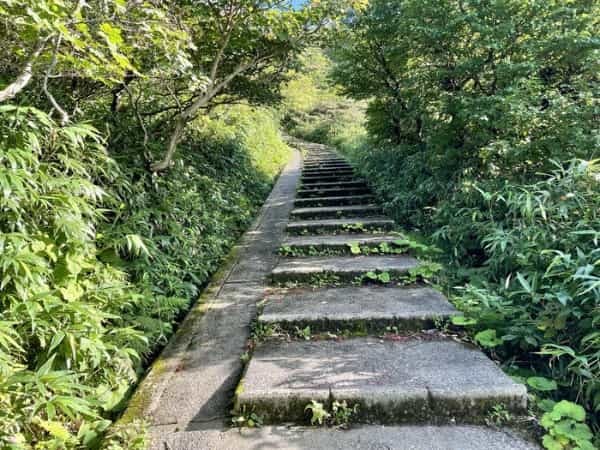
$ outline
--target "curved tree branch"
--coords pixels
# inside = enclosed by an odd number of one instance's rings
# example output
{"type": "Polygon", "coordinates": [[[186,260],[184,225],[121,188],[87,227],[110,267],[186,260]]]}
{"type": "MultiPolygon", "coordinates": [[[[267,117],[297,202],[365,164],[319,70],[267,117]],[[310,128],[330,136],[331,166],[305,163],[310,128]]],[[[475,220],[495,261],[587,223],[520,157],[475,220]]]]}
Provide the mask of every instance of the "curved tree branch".
{"type": "Polygon", "coordinates": [[[70,119],[69,115],[58,103],[48,89],[48,80],[50,76],[56,65],[58,51],[62,40],[62,36],[60,34],[56,39],[55,47],[53,53],[51,63],[46,72],[43,83],[43,91],[55,110],[60,114],[61,118],[61,122],[60,122],[62,126],[66,125],[70,119]]]}
{"type": "Polygon", "coordinates": [[[50,36],[39,41],[29,59],[26,63],[20,75],[10,84],[7,87],[0,91],[0,103],[12,99],[28,85],[33,75],[33,65],[42,52],[45,47],[46,43],[50,38],[50,36]]]}

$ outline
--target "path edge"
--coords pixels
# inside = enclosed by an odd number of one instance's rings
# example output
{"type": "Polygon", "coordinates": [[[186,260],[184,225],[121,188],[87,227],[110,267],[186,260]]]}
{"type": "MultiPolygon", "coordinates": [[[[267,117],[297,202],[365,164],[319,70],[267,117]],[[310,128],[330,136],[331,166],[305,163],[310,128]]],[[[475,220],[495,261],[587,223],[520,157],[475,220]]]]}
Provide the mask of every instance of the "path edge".
{"type": "Polygon", "coordinates": [[[154,404],[161,396],[171,378],[182,364],[187,349],[193,337],[190,331],[197,327],[204,314],[208,311],[222,289],[236,265],[244,256],[247,250],[243,244],[248,234],[254,231],[260,226],[269,207],[277,187],[282,181],[283,176],[294,170],[294,162],[301,157],[301,152],[294,143],[289,142],[290,156],[284,167],[279,172],[269,194],[265,200],[253,222],[239,238],[229,252],[223,259],[219,268],[212,276],[200,295],[193,302],[191,307],[166,345],[145,372],[138,383],[134,386],[134,391],[120,417],[115,421],[111,427],[116,427],[133,423],[137,419],[149,418],[157,405],[154,404]]]}

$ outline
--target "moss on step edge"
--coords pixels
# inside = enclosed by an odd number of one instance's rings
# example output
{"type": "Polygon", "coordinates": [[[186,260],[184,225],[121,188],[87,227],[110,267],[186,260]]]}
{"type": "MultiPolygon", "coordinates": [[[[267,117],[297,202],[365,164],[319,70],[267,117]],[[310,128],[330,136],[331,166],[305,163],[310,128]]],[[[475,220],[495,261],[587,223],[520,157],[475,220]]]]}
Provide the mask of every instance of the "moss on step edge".
{"type": "Polygon", "coordinates": [[[160,394],[162,384],[168,379],[167,374],[174,373],[182,360],[183,352],[187,346],[186,336],[192,336],[191,332],[195,327],[206,311],[210,308],[211,300],[218,292],[226,280],[227,276],[238,259],[242,249],[241,245],[235,245],[221,263],[220,268],[213,276],[208,284],[194,303],[192,307],[167,345],[145,373],[138,383],[126,409],[121,416],[112,426],[117,426],[132,423],[135,419],[146,418],[151,414],[150,408],[154,397],[160,394]]]}

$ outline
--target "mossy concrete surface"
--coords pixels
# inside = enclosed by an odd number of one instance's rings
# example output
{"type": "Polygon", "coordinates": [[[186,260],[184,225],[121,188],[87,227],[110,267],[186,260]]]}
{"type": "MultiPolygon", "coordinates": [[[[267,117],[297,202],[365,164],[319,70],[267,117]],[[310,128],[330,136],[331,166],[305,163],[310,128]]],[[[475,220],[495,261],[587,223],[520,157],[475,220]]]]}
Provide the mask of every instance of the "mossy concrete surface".
{"type": "Polygon", "coordinates": [[[265,422],[278,423],[289,421],[301,422],[306,415],[305,408],[311,401],[332,399],[359,406],[352,420],[370,423],[461,422],[480,423],[495,405],[499,405],[513,413],[525,413],[527,393],[523,385],[515,383],[478,349],[448,339],[434,340],[413,339],[396,341],[371,338],[355,338],[346,340],[304,341],[279,342],[267,340],[255,350],[244,377],[244,391],[235,399],[238,408],[256,412],[265,422]]]}
{"type": "Polygon", "coordinates": [[[272,279],[276,282],[309,282],[320,275],[332,274],[342,280],[350,280],[372,271],[386,272],[393,276],[400,276],[419,266],[419,261],[412,257],[403,255],[395,256],[382,256],[328,257],[324,256],[300,258],[288,258],[282,259],[272,272],[272,279]]]}
{"type": "MultiPolygon", "coordinates": [[[[523,449],[536,447],[511,435],[507,426],[500,433],[485,427],[465,427],[458,424],[482,425],[500,411],[513,418],[526,414],[527,396],[526,388],[509,377],[478,348],[461,342],[442,331],[422,330],[444,324],[456,311],[442,294],[426,286],[417,269],[428,266],[401,251],[395,253],[393,241],[401,238],[392,233],[378,234],[379,224],[371,229],[363,225],[374,217],[366,206],[376,201],[367,185],[340,164],[321,166],[319,160],[335,158],[335,152],[325,146],[310,145],[305,157],[311,160],[309,169],[303,169],[302,184],[286,232],[303,234],[285,239],[280,252],[286,255],[272,271],[271,279],[280,285],[296,288],[271,290],[261,304],[254,349],[235,397],[234,410],[241,422],[251,423],[304,425],[322,421],[328,424],[369,425],[342,433],[326,430],[306,429],[299,434],[281,432],[280,428],[267,427],[262,433],[244,430],[239,434],[202,435],[202,448],[210,448],[214,439],[221,439],[213,448],[400,449],[523,449]],[[306,220],[314,214],[324,214],[316,220],[306,220]],[[418,278],[422,285],[407,285],[418,278]],[[389,286],[373,286],[374,280],[389,286]],[[418,427],[405,427],[406,424],[422,424],[418,427]]],[[[185,448],[197,441],[188,435],[174,442],[177,448],[185,448]]],[[[393,222],[386,218],[376,217],[380,220],[393,227],[393,222]]]]}
{"type": "MultiPolygon", "coordinates": [[[[526,409],[526,389],[509,378],[477,348],[449,339],[439,332],[393,333],[381,338],[376,329],[387,326],[419,329],[445,319],[456,312],[441,294],[421,285],[394,287],[359,286],[355,277],[369,272],[400,280],[420,264],[417,259],[403,254],[367,256],[332,256],[284,258],[278,256],[292,208],[367,205],[375,199],[372,195],[294,199],[301,177],[298,153],[279,180],[255,224],[238,245],[227,264],[211,284],[141,386],[124,418],[146,418],[151,424],[152,450],[285,448],[290,449],[492,449],[530,449],[537,448],[511,434],[510,429],[495,430],[485,427],[456,425],[461,423],[480,424],[497,409],[519,415],[526,409]],[[265,427],[259,430],[230,430],[232,415],[238,424],[295,422],[295,426],[310,423],[311,410],[306,407],[316,401],[333,414],[338,401],[346,405],[344,414],[330,418],[330,422],[367,425],[341,432],[333,429],[265,427]],[[314,340],[307,331],[296,339],[285,339],[285,334],[264,330],[277,330],[273,323],[290,327],[308,324],[321,329],[330,339],[314,340]],[[272,281],[304,280],[335,285],[328,289],[275,290],[267,286],[272,281]],[[345,338],[338,338],[330,333],[342,324],[361,331],[345,338]],[[260,309],[261,314],[250,342],[251,325],[260,309]],[[258,339],[262,329],[269,339],[258,339]],[[422,426],[403,426],[418,423],[422,426]]],[[[353,176],[333,150],[318,144],[300,144],[318,176],[304,174],[303,181],[328,182],[353,181],[353,176]]]]}
{"type": "Polygon", "coordinates": [[[300,234],[304,233],[321,234],[330,232],[361,232],[373,230],[378,231],[384,230],[387,231],[392,230],[395,226],[395,222],[384,216],[380,216],[368,217],[358,217],[338,219],[327,219],[307,220],[295,221],[288,224],[286,229],[289,234],[300,234]]]}
{"type": "Polygon", "coordinates": [[[357,215],[369,216],[370,215],[377,215],[382,212],[382,208],[376,205],[367,204],[365,205],[354,205],[339,207],[327,207],[305,208],[299,208],[292,211],[291,218],[299,220],[320,219],[341,218],[354,217],[357,215]]]}
{"type": "Polygon", "coordinates": [[[362,247],[376,248],[383,244],[393,245],[394,241],[402,240],[403,236],[399,234],[375,234],[357,233],[347,234],[343,234],[327,235],[291,236],[284,240],[282,244],[282,248],[288,248],[294,250],[306,251],[311,249],[344,251],[350,254],[350,244],[362,247]]]}
{"type": "Polygon", "coordinates": [[[294,331],[296,327],[302,329],[309,325],[311,332],[340,331],[356,331],[385,332],[387,327],[395,327],[395,331],[416,331],[433,326],[436,321],[446,319],[458,313],[442,294],[430,288],[386,287],[366,286],[317,289],[300,289],[276,291],[266,296],[263,311],[258,320],[265,325],[278,325],[284,329],[294,331]]]}
{"type": "Polygon", "coordinates": [[[310,207],[333,206],[358,205],[375,201],[375,197],[369,193],[364,195],[355,195],[335,196],[311,198],[297,198],[295,201],[295,207],[310,207]]]}
{"type": "Polygon", "coordinates": [[[370,193],[368,187],[364,186],[352,187],[354,186],[334,187],[314,187],[308,188],[304,186],[297,192],[297,198],[307,198],[328,197],[344,195],[364,195],[370,193]]]}
{"type": "Polygon", "coordinates": [[[167,442],[169,450],[232,450],[255,449],[317,450],[348,450],[352,449],[369,450],[532,450],[540,449],[536,445],[523,440],[507,430],[494,430],[483,427],[469,426],[407,426],[395,427],[371,425],[354,427],[349,430],[319,429],[305,427],[269,426],[256,429],[230,430],[225,432],[212,430],[171,434],[167,442]]]}
{"type": "Polygon", "coordinates": [[[295,152],[290,162],[282,172],[273,190],[251,228],[242,238],[180,326],[177,332],[154,363],[134,394],[129,406],[122,417],[121,423],[136,419],[148,420],[152,437],[159,441],[170,432],[177,430],[193,430],[212,424],[218,428],[226,426],[234,390],[239,380],[243,366],[241,356],[246,350],[252,320],[256,317],[256,304],[264,295],[268,275],[277,261],[276,251],[280,246],[287,218],[293,206],[293,201],[300,174],[300,152],[295,152]]]}

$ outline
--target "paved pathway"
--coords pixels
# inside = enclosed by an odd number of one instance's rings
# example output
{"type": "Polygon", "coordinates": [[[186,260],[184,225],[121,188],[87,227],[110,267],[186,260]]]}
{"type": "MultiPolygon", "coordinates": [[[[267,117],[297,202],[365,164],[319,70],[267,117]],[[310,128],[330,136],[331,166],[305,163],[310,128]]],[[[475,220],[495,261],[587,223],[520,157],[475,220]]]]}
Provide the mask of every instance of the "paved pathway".
{"type": "Polygon", "coordinates": [[[394,223],[385,217],[364,180],[359,180],[345,160],[324,146],[303,144],[305,152],[303,169],[297,155],[282,174],[253,229],[245,235],[223,272],[218,275],[139,389],[124,419],[143,416],[152,422],[153,448],[160,449],[377,449],[532,449],[537,447],[506,430],[491,429],[480,425],[491,409],[498,405],[518,415],[526,409],[526,392],[477,349],[428,330],[457,312],[440,293],[420,283],[407,286],[394,282],[384,285],[363,283],[376,273],[400,280],[421,264],[412,255],[388,253],[402,237],[392,231],[394,223]],[[306,406],[316,400],[330,411],[334,402],[345,402],[354,409],[351,430],[302,427],[308,420],[306,406]],[[258,327],[278,334],[257,344],[242,377],[242,359],[250,332],[250,323],[257,316],[258,327]],[[255,413],[266,423],[262,429],[229,430],[227,420],[232,406],[239,415],[255,413]],[[358,244],[368,255],[353,255],[358,244]],[[279,247],[286,254],[295,256],[277,257],[279,247]]]}

